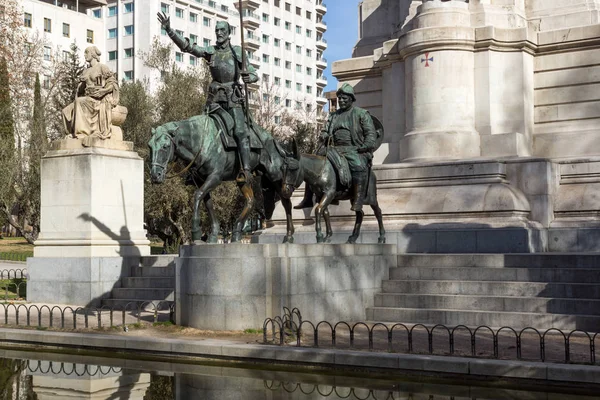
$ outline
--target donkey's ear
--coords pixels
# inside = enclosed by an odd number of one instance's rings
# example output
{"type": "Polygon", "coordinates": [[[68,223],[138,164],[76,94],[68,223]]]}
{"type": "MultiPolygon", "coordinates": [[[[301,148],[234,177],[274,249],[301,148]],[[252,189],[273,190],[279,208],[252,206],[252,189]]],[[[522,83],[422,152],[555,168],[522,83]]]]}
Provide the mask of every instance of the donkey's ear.
{"type": "Polygon", "coordinates": [[[300,154],[297,143],[295,139],[292,139],[292,149],[293,155],[296,160],[300,160],[300,154]]]}

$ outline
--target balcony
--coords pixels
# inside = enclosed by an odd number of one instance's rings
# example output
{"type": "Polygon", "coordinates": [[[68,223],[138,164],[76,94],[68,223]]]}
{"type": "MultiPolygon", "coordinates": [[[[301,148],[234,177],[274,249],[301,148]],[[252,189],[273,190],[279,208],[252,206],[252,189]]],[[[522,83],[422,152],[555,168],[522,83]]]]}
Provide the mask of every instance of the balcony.
{"type": "Polygon", "coordinates": [[[321,50],[325,50],[327,47],[327,41],[323,38],[317,38],[316,44],[317,48],[321,50]]]}
{"type": "Polygon", "coordinates": [[[253,50],[255,51],[259,49],[261,45],[261,40],[255,35],[245,35],[244,39],[245,45],[249,48],[247,49],[253,50]]]}
{"type": "Polygon", "coordinates": [[[322,76],[317,76],[316,81],[317,86],[321,86],[323,87],[327,86],[327,79],[325,76],[321,75],[322,76]]]}
{"type": "Polygon", "coordinates": [[[327,104],[328,100],[324,97],[317,97],[316,100],[317,104],[322,105],[323,105],[327,104]]]}
{"type": "Polygon", "coordinates": [[[317,4],[315,5],[315,9],[318,14],[323,15],[327,12],[327,8],[326,4],[321,1],[317,1],[317,4]]]}
{"type": "Polygon", "coordinates": [[[260,19],[258,15],[253,12],[246,9],[242,12],[243,18],[243,27],[252,30],[256,29],[260,27],[260,19]]]}
{"type": "Polygon", "coordinates": [[[261,63],[261,59],[257,56],[253,55],[250,55],[248,59],[251,65],[255,67],[256,68],[260,68],[261,63]]]}
{"type": "MultiPolygon", "coordinates": [[[[242,8],[245,9],[249,9],[253,10],[257,9],[260,5],[260,0],[242,0],[242,8]]],[[[240,1],[236,0],[234,2],[235,7],[239,9],[239,2],[240,1]]]]}
{"type": "Polygon", "coordinates": [[[316,22],[315,26],[317,31],[323,33],[327,30],[327,25],[325,21],[321,20],[320,21],[316,21],[316,22]]]}
{"type": "Polygon", "coordinates": [[[322,69],[328,68],[327,67],[327,59],[322,57],[316,60],[316,64],[317,68],[322,69]]]}

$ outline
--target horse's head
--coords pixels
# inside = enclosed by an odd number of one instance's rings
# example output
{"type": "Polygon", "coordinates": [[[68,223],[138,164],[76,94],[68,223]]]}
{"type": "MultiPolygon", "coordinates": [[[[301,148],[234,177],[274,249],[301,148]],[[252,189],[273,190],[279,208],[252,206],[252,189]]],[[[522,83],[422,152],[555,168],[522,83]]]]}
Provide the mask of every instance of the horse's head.
{"type": "Polygon", "coordinates": [[[152,183],[161,183],[165,180],[168,163],[174,158],[175,145],[171,132],[163,125],[155,129],[152,129],[152,136],[148,144],[150,151],[150,161],[151,159],[150,174],[152,183]]]}
{"type": "Polygon", "coordinates": [[[303,175],[300,163],[301,156],[296,142],[293,138],[292,143],[292,154],[285,157],[282,167],[283,176],[281,196],[287,199],[291,197],[295,189],[300,186],[303,180],[303,175]]]}

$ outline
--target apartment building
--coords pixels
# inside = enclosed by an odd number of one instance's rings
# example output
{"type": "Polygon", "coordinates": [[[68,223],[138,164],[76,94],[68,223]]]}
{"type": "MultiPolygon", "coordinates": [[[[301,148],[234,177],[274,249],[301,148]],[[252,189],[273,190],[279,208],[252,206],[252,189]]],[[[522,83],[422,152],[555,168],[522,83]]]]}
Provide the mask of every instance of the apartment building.
{"type": "MultiPolygon", "coordinates": [[[[55,53],[68,51],[73,40],[82,49],[90,45],[97,45],[101,51],[104,51],[105,43],[105,26],[102,16],[102,7],[107,5],[106,0],[22,0],[23,12],[23,26],[30,31],[31,36],[37,33],[44,37],[46,44],[43,51],[43,57],[45,61],[51,61],[53,57],[64,55],[55,53]]],[[[44,86],[49,85],[50,75],[43,75],[41,79],[44,86]]]]}

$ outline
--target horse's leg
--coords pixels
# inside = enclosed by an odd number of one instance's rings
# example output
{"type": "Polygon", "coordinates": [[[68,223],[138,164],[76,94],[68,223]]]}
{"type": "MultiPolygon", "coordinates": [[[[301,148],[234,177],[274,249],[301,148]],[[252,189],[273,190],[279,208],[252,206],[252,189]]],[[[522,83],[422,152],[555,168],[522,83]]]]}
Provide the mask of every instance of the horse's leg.
{"type": "Polygon", "coordinates": [[[285,210],[286,215],[287,229],[287,235],[283,238],[283,243],[293,243],[294,241],[293,235],[295,231],[293,223],[292,212],[292,204],[291,199],[287,199],[282,197],[281,200],[283,206],[285,210]]]}
{"type": "MultiPolygon", "coordinates": [[[[192,220],[192,239],[194,244],[200,244],[201,242],[202,231],[201,231],[200,208],[200,204],[207,194],[215,188],[221,181],[218,174],[210,174],[206,179],[202,185],[195,191],[194,198],[194,210],[192,220]]],[[[214,212],[212,217],[210,213],[209,214],[210,218],[214,217],[214,212]]],[[[211,226],[213,225],[213,221],[211,219],[211,226]]]]}
{"type": "Polygon", "coordinates": [[[349,237],[347,243],[354,244],[358,238],[360,234],[360,231],[364,215],[364,213],[361,209],[360,211],[356,211],[356,217],[355,224],[352,235],[349,237]]]}
{"type": "Polygon", "coordinates": [[[324,210],[326,210],[328,206],[334,198],[335,193],[324,193],[321,198],[319,203],[315,209],[315,226],[317,243],[325,243],[325,238],[322,233],[321,220],[324,215],[324,210]]]}
{"type": "Polygon", "coordinates": [[[218,218],[215,213],[214,208],[213,201],[210,193],[207,193],[204,199],[204,202],[211,225],[211,231],[207,239],[207,243],[218,243],[218,236],[220,229],[220,223],[218,218]]]}
{"type": "Polygon", "coordinates": [[[372,210],[373,210],[376,217],[378,223],[379,233],[378,243],[383,244],[387,243],[386,242],[385,231],[383,223],[382,212],[378,204],[378,202],[374,203],[376,204],[371,205],[372,210]]]}
{"type": "Polygon", "coordinates": [[[252,187],[249,182],[246,182],[240,186],[240,190],[246,200],[246,203],[242,212],[235,222],[234,230],[232,234],[231,243],[240,242],[242,238],[242,230],[246,221],[248,218],[254,206],[254,196],[252,187]]]}
{"type": "Polygon", "coordinates": [[[331,243],[332,231],[330,218],[330,214],[327,206],[323,211],[323,215],[325,222],[326,226],[326,230],[325,243],[331,243]]]}

